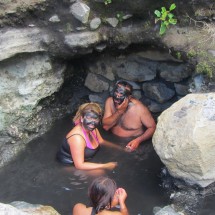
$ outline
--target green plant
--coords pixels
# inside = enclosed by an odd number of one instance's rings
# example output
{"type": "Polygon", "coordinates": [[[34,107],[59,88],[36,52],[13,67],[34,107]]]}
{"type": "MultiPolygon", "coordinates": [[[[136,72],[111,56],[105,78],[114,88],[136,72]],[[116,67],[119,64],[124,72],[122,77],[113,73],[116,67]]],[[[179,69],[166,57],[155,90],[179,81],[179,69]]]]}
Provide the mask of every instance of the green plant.
{"type": "Polygon", "coordinates": [[[204,61],[199,63],[198,63],[196,67],[196,72],[202,74],[207,75],[207,77],[212,78],[213,76],[213,68],[214,70],[213,66],[208,64],[209,63],[204,61]]]}
{"type": "Polygon", "coordinates": [[[116,14],[116,17],[120,23],[121,22],[123,21],[123,16],[124,16],[123,12],[119,12],[116,14]]]}
{"type": "Polygon", "coordinates": [[[176,52],[176,56],[178,60],[179,59],[180,61],[181,57],[182,57],[180,52],[176,52]]]}
{"type": "Polygon", "coordinates": [[[177,19],[174,18],[174,14],[170,12],[173,11],[176,7],[176,6],[173,2],[170,7],[168,11],[165,7],[161,7],[161,11],[157,10],[154,11],[154,12],[157,17],[155,20],[155,24],[156,23],[159,21],[161,21],[159,34],[162,35],[166,32],[166,30],[170,24],[175,25],[177,23],[177,19]]]}
{"type": "Polygon", "coordinates": [[[104,0],[105,5],[111,4],[112,2],[112,0],[104,0]]]}

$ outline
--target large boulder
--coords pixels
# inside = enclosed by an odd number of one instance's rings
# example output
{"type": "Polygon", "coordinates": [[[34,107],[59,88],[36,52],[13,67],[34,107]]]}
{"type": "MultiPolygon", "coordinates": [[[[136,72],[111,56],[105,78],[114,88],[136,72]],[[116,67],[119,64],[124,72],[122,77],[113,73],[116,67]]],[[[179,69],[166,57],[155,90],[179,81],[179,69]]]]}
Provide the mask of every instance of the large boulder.
{"type": "Polygon", "coordinates": [[[192,185],[196,184],[202,187],[206,187],[207,186],[215,181],[215,127],[215,93],[210,93],[206,94],[189,94],[174,104],[159,116],[156,130],[153,137],[153,144],[156,151],[162,161],[166,166],[173,177],[179,178],[192,185]]]}

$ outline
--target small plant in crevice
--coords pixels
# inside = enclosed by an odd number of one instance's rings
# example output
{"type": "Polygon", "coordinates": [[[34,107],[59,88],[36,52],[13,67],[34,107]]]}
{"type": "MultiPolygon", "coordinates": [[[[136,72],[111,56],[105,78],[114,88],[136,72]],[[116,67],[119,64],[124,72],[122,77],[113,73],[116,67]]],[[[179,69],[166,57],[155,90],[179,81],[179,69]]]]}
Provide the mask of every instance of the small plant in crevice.
{"type": "Polygon", "coordinates": [[[104,4],[107,5],[112,3],[112,0],[104,0],[104,4]]]}
{"type": "Polygon", "coordinates": [[[202,74],[206,76],[211,79],[214,79],[215,77],[215,61],[214,56],[206,51],[196,50],[191,49],[187,54],[187,56],[190,60],[191,59],[193,58],[197,60],[196,67],[196,73],[198,74],[202,74]]]}
{"type": "Polygon", "coordinates": [[[156,14],[155,22],[156,24],[159,20],[161,22],[160,25],[160,29],[159,34],[162,35],[165,33],[170,24],[175,25],[177,23],[177,19],[173,17],[175,17],[175,16],[172,12],[176,7],[176,6],[173,2],[170,7],[168,11],[165,7],[161,7],[161,11],[157,10],[154,11],[155,16],[156,14]]]}
{"type": "Polygon", "coordinates": [[[120,23],[121,22],[123,21],[123,17],[124,15],[122,11],[118,12],[116,15],[116,17],[120,23]]]}

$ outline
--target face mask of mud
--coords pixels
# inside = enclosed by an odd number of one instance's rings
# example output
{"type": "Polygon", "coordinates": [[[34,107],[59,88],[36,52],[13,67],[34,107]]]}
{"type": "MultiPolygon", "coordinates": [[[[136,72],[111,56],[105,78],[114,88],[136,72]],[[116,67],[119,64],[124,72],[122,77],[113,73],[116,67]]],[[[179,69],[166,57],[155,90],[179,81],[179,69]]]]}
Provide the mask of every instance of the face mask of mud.
{"type": "Polygon", "coordinates": [[[122,104],[122,103],[127,96],[128,98],[129,93],[127,89],[126,91],[126,88],[122,86],[120,86],[118,85],[114,91],[113,95],[113,99],[115,106],[118,105],[122,104]]]}
{"type": "Polygon", "coordinates": [[[95,129],[97,127],[98,127],[100,120],[100,118],[98,114],[91,112],[89,112],[85,114],[83,120],[83,125],[85,129],[91,131],[95,129]]]}

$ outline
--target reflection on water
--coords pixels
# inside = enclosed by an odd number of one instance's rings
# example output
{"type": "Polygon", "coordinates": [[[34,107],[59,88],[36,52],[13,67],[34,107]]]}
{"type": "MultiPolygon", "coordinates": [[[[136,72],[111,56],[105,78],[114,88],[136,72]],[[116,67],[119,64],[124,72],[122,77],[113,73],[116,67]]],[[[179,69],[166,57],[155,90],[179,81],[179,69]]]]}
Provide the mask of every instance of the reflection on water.
{"type": "MultiPolygon", "coordinates": [[[[87,190],[88,186],[94,176],[85,174],[84,171],[77,170],[73,167],[69,166],[64,166],[55,160],[55,156],[63,138],[70,129],[72,125],[71,121],[67,118],[58,122],[52,130],[42,137],[30,143],[26,150],[18,156],[18,158],[0,171],[0,188],[1,192],[0,197],[0,202],[7,203],[14,201],[25,201],[34,204],[52,205],[57,211],[63,215],[71,214],[73,205],[78,202],[82,202],[88,205],[87,190]]],[[[161,180],[159,176],[162,165],[158,157],[154,151],[151,142],[149,141],[139,148],[137,152],[129,153],[116,151],[108,148],[103,147],[92,161],[99,162],[117,161],[119,165],[114,171],[108,171],[104,173],[116,180],[119,187],[124,187],[128,193],[127,204],[131,215],[151,215],[153,207],[158,206],[163,206],[169,204],[169,198],[164,189],[160,186],[161,180]]],[[[114,142],[122,142],[121,140],[111,136],[103,131],[103,135],[108,139],[114,142]]]]}

